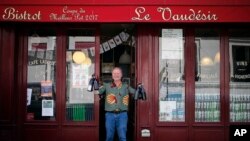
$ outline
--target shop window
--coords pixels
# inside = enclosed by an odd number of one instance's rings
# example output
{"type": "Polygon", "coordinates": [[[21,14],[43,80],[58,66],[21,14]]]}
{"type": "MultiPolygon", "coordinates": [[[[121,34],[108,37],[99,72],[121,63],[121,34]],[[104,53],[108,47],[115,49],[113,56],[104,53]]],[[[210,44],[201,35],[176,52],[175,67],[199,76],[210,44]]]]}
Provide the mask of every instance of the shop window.
{"type": "Polygon", "coordinates": [[[95,34],[94,30],[88,29],[80,29],[76,30],[72,30],[68,31],[68,44],[66,54],[66,111],[66,121],[90,121],[94,120],[94,97],[93,92],[87,91],[89,81],[95,72],[95,34]]]}
{"type": "Polygon", "coordinates": [[[220,64],[220,44],[219,31],[212,29],[195,29],[195,46],[196,54],[195,77],[195,122],[219,122],[220,120],[220,64]]]}
{"type": "Polygon", "coordinates": [[[55,92],[56,86],[55,68],[56,66],[56,38],[55,34],[52,30],[48,30],[35,30],[31,31],[28,37],[28,45],[27,80],[27,109],[26,120],[55,120],[55,114],[56,90],[55,92]]]}
{"type": "Polygon", "coordinates": [[[230,62],[230,121],[233,122],[250,122],[250,30],[248,29],[232,29],[230,30],[229,31],[229,52],[230,58],[229,56],[230,62]]]}
{"type": "Polygon", "coordinates": [[[160,34],[159,41],[159,122],[181,122],[185,121],[185,91],[184,68],[184,46],[183,29],[162,29],[160,34]]]}

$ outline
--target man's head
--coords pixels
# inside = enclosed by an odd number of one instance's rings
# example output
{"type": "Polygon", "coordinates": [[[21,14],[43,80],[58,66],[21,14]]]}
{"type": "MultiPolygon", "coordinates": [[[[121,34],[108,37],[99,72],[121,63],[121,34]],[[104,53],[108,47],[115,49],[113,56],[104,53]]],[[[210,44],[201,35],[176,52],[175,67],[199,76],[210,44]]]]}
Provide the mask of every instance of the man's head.
{"type": "Polygon", "coordinates": [[[114,81],[121,81],[122,76],[122,72],[121,68],[117,67],[115,67],[112,71],[112,77],[114,81]]]}

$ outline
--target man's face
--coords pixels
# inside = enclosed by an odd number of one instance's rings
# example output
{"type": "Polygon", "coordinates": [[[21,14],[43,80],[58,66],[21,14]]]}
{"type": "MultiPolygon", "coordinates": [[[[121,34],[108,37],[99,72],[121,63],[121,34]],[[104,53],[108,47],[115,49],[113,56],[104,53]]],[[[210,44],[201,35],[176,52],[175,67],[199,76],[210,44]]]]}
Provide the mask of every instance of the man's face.
{"type": "Polygon", "coordinates": [[[121,80],[122,76],[122,73],[120,69],[116,68],[112,71],[112,77],[114,81],[118,81],[121,80]]]}

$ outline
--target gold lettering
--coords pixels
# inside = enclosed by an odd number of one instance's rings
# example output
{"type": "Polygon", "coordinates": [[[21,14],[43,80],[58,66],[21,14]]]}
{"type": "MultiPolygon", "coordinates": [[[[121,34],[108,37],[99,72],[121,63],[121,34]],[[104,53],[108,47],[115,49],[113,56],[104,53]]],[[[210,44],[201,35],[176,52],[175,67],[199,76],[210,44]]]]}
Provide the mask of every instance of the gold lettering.
{"type": "Polygon", "coordinates": [[[65,6],[63,9],[63,13],[69,14],[73,14],[71,15],[78,13],[78,10],[72,9],[68,9],[68,6],[65,6]]]}
{"type": "Polygon", "coordinates": [[[158,10],[157,11],[162,13],[162,19],[165,21],[167,21],[171,19],[171,15],[172,15],[171,9],[167,7],[165,8],[160,7],[156,9],[158,10]]]}
{"type": "Polygon", "coordinates": [[[13,7],[9,7],[4,10],[3,19],[8,20],[41,20],[41,12],[39,11],[36,12],[38,13],[30,13],[26,11],[20,12],[14,8],[13,7]]]}
{"type": "Polygon", "coordinates": [[[52,13],[50,13],[49,18],[50,16],[50,20],[65,21],[75,20],[80,21],[97,21],[98,19],[98,15],[93,12],[95,11],[88,12],[82,8],[76,9],[71,9],[67,6],[64,6],[62,9],[62,14],[52,13]]]}
{"type": "Polygon", "coordinates": [[[196,11],[193,9],[189,9],[190,14],[177,14],[173,13],[171,9],[168,7],[162,8],[164,7],[158,7],[157,10],[160,14],[161,12],[162,19],[165,21],[173,20],[174,21],[207,21],[205,20],[212,21],[212,20],[214,21],[218,20],[218,18],[216,14],[211,14],[211,12],[209,11],[206,13],[204,13],[200,10],[196,11]]]}
{"type": "Polygon", "coordinates": [[[4,11],[5,14],[3,15],[3,19],[14,19],[14,13],[15,9],[13,8],[6,8],[4,11]]]}
{"type": "Polygon", "coordinates": [[[150,15],[149,14],[145,14],[146,10],[144,7],[137,7],[135,10],[136,17],[132,17],[132,20],[146,20],[147,21],[151,19],[150,15]]]}
{"type": "Polygon", "coordinates": [[[94,20],[98,20],[98,15],[96,13],[95,15],[93,11],[92,10],[91,14],[87,15],[85,15],[85,20],[94,21],[94,20]]]}
{"type": "Polygon", "coordinates": [[[57,15],[59,14],[51,13],[50,16],[50,20],[64,20],[65,21],[74,19],[72,17],[68,16],[65,14],[57,15]]]}

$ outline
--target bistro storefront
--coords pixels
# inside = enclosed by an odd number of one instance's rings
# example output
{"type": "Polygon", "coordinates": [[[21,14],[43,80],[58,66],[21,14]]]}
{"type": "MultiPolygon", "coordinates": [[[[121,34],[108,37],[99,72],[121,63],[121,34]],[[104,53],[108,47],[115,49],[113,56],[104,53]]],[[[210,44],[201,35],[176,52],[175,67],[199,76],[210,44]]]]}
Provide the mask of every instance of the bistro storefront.
{"type": "Polygon", "coordinates": [[[129,99],[128,141],[233,141],[238,139],[236,129],[245,129],[250,133],[250,52],[250,2],[246,0],[187,0],[164,1],[158,0],[139,1],[89,0],[84,2],[77,0],[52,0],[36,1],[24,0],[20,1],[10,0],[1,0],[0,5],[0,127],[0,141],[58,141],[78,141],[82,140],[105,141],[105,121],[104,100],[92,92],[87,91],[88,84],[93,74],[102,82],[111,82],[111,70],[117,66],[123,69],[123,81],[134,87],[141,81],[146,91],[147,96],[146,100],[134,100],[132,95],[129,99]]]}

